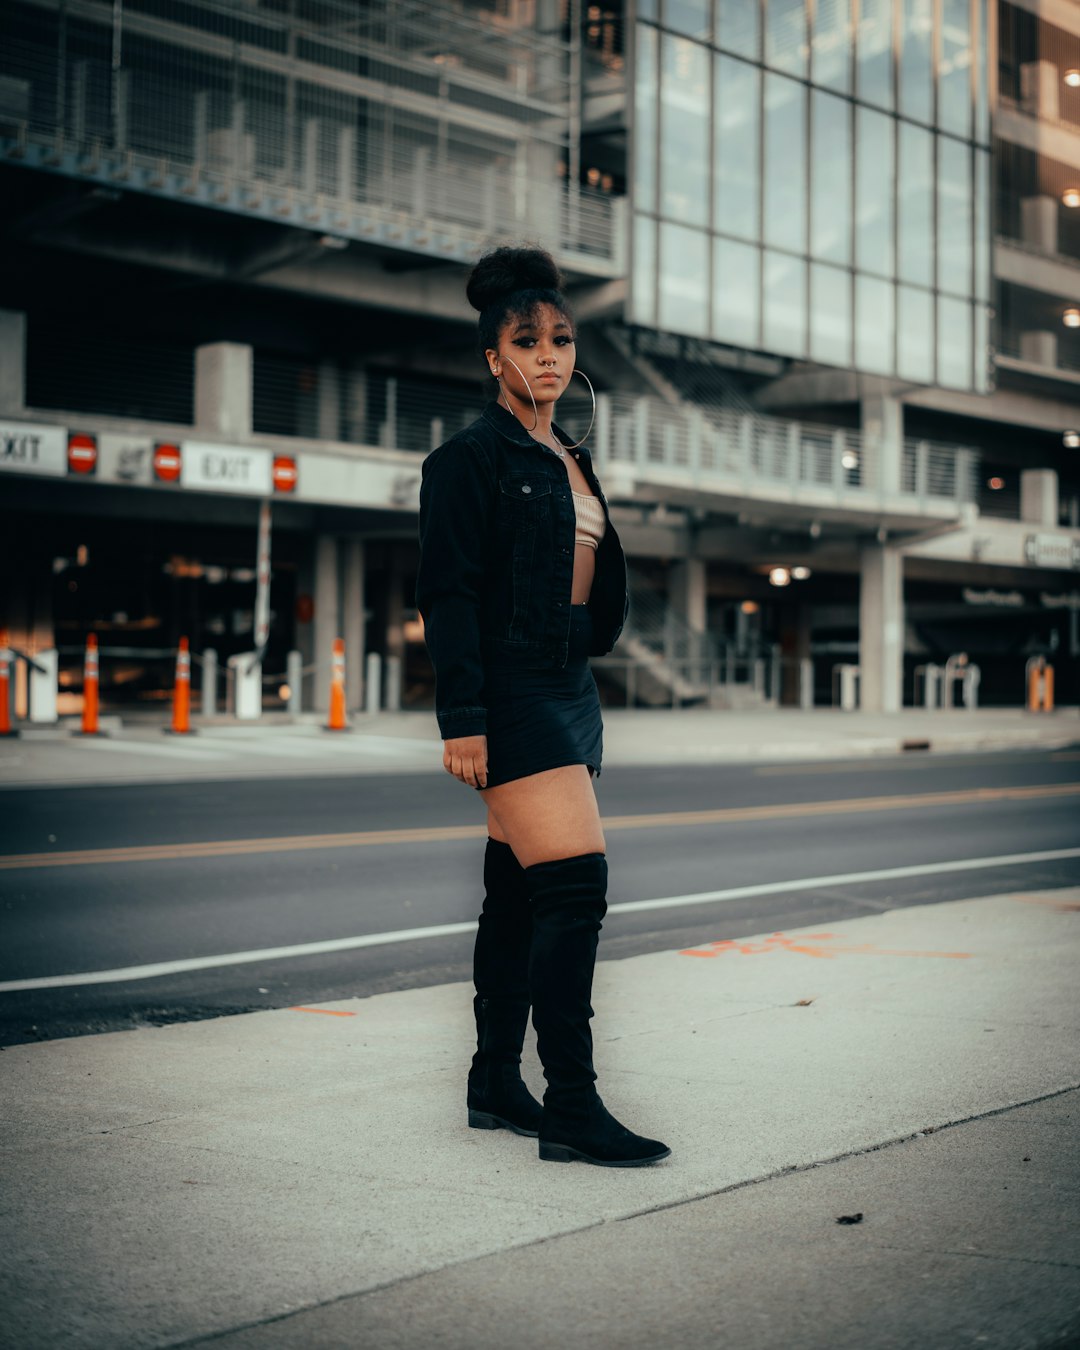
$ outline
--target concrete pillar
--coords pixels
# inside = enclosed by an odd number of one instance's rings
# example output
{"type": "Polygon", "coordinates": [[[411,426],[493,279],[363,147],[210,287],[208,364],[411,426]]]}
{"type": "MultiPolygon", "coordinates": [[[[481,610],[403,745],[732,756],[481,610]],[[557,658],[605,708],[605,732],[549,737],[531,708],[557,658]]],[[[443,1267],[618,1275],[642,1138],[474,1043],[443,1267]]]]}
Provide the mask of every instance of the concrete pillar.
{"type": "Polygon", "coordinates": [[[340,635],[340,596],[337,539],[333,536],[324,534],[317,537],[315,544],[314,633],[315,684],[313,706],[317,712],[328,712],[333,642],[340,635]]]}
{"type": "Polygon", "coordinates": [[[867,462],[862,465],[862,483],[864,487],[877,487],[880,495],[887,497],[900,493],[903,437],[903,407],[898,399],[886,395],[861,400],[861,425],[864,455],[867,462]]]}
{"type": "Polygon", "coordinates": [[[340,400],[341,392],[340,373],[337,363],[333,361],[323,361],[318,366],[317,389],[317,412],[316,435],[321,440],[339,441],[341,436],[340,400]]]}
{"type": "Polygon", "coordinates": [[[1020,333],[1020,355],[1022,360],[1041,366],[1053,368],[1057,366],[1057,334],[1052,331],[1038,330],[1020,333]]]}
{"type": "Polygon", "coordinates": [[[1020,516],[1022,521],[1051,529],[1058,528],[1058,477],[1056,471],[1048,469],[1031,469],[1021,471],[1020,498],[1020,516]]]}
{"type": "Polygon", "coordinates": [[[344,423],[340,438],[351,444],[366,444],[368,438],[367,387],[367,369],[358,365],[347,370],[345,377],[346,382],[343,415],[344,423]]]}
{"type": "Polygon", "coordinates": [[[1060,91],[1061,75],[1055,63],[1049,60],[1039,60],[1020,64],[1022,110],[1039,118],[1055,121],[1060,119],[1060,91]]]}
{"type": "Polygon", "coordinates": [[[1021,199],[1021,237],[1024,242],[1045,252],[1058,253],[1058,232],[1059,204],[1056,198],[1044,195],[1021,199]]]}
{"type": "Polygon", "coordinates": [[[860,552],[859,653],[861,709],[872,712],[896,712],[902,705],[902,669],[904,622],[903,609],[903,564],[901,551],[892,545],[864,545],[860,552]]]}
{"type": "Polygon", "coordinates": [[[703,633],[707,630],[707,615],[706,564],[702,559],[688,558],[680,561],[670,568],[668,579],[668,599],[673,611],[682,618],[694,632],[703,633]]]}
{"type": "Polygon", "coordinates": [[[195,388],[195,418],[198,431],[234,440],[242,440],[250,437],[252,429],[252,401],[253,355],[252,348],[244,344],[221,342],[200,346],[196,351],[195,388]]]}
{"type": "Polygon", "coordinates": [[[350,538],[343,541],[343,623],[346,659],[346,708],[351,711],[362,708],[363,673],[366,658],[365,643],[365,545],[362,539],[350,538]]]}
{"type": "Polygon", "coordinates": [[[11,415],[21,414],[26,409],[26,315],[19,311],[0,309],[0,412],[11,415]]]}

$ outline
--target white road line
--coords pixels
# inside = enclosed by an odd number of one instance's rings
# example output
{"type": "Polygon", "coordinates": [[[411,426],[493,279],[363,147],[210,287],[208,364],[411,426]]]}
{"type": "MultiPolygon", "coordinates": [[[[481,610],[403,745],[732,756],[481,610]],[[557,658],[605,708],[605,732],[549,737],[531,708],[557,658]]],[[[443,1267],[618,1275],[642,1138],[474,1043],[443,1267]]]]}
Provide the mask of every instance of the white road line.
{"type": "MultiPolygon", "coordinates": [[[[476,931],[476,922],[463,922],[416,928],[265,949],[162,962],[124,968],[0,982],[0,993],[142,980],[177,973],[321,954],[476,931]]],[[[625,913],[726,902],[749,897],[817,889],[822,887],[938,874],[982,870],[1041,862],[1080,858],[1080,847],[915,865],[869,871],[799,879],[684,895],[612,904],[607,913],[625,913]]]]}

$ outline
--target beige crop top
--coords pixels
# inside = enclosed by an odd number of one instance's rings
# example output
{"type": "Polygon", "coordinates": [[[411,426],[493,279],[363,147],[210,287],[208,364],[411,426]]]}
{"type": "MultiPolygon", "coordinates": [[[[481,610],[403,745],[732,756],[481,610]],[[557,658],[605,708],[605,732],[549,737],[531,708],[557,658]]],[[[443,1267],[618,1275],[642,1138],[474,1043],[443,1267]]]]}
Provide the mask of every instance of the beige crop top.
{"type": "Polygon", "coordinates": [[[576,521],[575,536],[575,544],[581,544],[596,550],[606,530],[606,524],[603,506],[599,499],[591,494],[581,494],[573,492],[576,521]]]}

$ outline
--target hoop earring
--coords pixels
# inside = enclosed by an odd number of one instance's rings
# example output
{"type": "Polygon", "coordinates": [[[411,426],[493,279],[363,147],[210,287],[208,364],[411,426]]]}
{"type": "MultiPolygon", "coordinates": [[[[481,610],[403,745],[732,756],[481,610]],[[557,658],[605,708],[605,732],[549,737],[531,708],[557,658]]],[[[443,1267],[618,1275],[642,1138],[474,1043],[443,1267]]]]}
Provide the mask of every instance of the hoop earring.
{"type": "MultiPolygon", "coordinates": [[[[532,426],[526,430],[531,433],[539,424],[538,409],[528,381],[521,370],[513,359],[508,357],[502,357],[514,367],[529,393],[530,399],[532,403],[534,412],[534,421],[532,426]]],[[[501,378],[496,377],[504,400],[508,411],[517,418],[510,407],[503,388],[501,378]]]]}
{"type": "Polygon", "coordinates": [[[596,411],[596,398],[595,391],[588,377],[580,369],[576,369],[571,373],[579,375],[585,380],[590,392],[592,403],[592,411],[589,425],[584,437],[574,444],[564,446],[568,450],[573,450],[578,448],[585,443],[591,433],[595,421],[596,411]]]}

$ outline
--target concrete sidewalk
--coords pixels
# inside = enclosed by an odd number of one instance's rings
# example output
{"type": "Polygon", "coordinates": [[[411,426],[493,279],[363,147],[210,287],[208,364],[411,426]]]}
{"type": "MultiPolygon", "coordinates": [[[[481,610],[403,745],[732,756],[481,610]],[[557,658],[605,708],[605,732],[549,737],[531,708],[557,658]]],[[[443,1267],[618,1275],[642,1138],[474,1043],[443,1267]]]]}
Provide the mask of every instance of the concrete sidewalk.
{"type": "MultiPolygon", "coordinates": [[[[0,741],[0,787],[72,786],[114,782],[202,781],[273,776],[382,775],[392,773],[441,773],[441,745],[432,713],[413,712],[354,717],[350,733],[326,733],[312,715],[293,725],[278,719],[259,725],[213,723],[190,737],[169,737],[144,720],[119,725],[112,735],[94,738],[73,737],[67,728],[28,732],[17,740],[0,741]]],[[[605,765],[694,764],[836,759],[898,754],[909,748],[951,753],[1063,747],[1080,742],[1080,714],[1074,707],[1039,715],[1008,709],[927,712],[909,709],[895,714],[844,713],[827,709],[808,711],[785,709],[747,712],[693,709],[605,710],[605,765]]]]}
{"type": "MultiPolygon", "coordinates": [[[[605,1101],[637,1129],[668,1141],[674,1155],[656,1168],[626,1171],[538,1163],[535,1141],[465,1127],[464,1076],[471,1047],[470,988],[460,983],[326,1005],[12,1048],[0,1054],[0,1089],[5,1103],[1,1345],[16,1347],[158,1347],[213,1343],[234,1350],[337,1347],[642,1350],[646,1347],[1002,1347],[1075,1347],[1080,1332],[1080,1019],[1080,888],[900,909],[815,929],[732,942],[704,918],[698,947],[600,963],[595,991],[597,1060],[605,1101]]],[[[530,1045],[524,1070],[535,1089],[542,1082],[530,1045]]]]}

